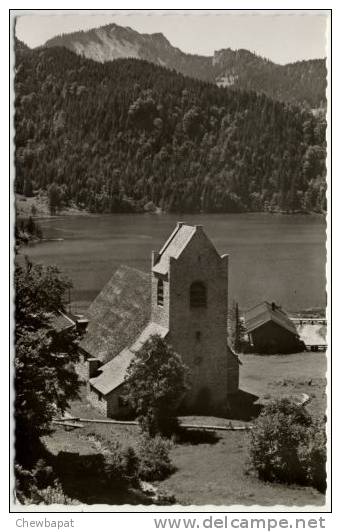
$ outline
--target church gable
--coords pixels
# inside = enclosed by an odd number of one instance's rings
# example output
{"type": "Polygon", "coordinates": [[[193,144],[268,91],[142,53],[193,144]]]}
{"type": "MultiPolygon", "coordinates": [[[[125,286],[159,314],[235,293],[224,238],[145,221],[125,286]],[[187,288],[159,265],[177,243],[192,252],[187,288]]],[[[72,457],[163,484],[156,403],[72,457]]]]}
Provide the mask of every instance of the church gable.
{"type": "Polygon", "coordinates": [[[194,226],[194,231],[191,238],[183,248],[180,254],[176,258],[178,263],[190,263],[194,260],[193,265],[198,266],[202,263],[202,269],[205,268],[204,264],[208,266],[209,265],[211,269],[219,266],[221,262],[221,258],[213,244],[206,234],[201,226],[199,225],[194,226]]]}
{"type": "Polygon", "coordinates": [[[191,226],[183,222],[178,222],[176,227],[162,248],[159,253],[154,253],[152,271],[156,274],[166,275],[169,273],[170,265],[170,261],[173,259],[178,260],[193,253],[203,255],[210,255],[210,261],[214,258],[220,260],[220,256],[212,243],[205,233],[201,225],[191,226]]]}

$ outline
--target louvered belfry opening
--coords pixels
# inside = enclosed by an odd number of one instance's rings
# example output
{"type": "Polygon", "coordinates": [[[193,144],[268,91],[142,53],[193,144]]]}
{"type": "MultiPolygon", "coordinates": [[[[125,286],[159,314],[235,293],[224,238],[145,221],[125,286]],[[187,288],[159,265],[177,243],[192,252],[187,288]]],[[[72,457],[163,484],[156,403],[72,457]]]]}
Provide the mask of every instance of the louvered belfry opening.
{"type": "Polygon", "coordinates": [[[206,286],[203,282],[199,281],[198,281],[191,283],[190,292],[190,307],[193,308],[203,308],[207,306],[207,293],[206,286]]]}
{"type": "Polygon", "coordinates": [[[163,281],[160,279],[158,279],[157,288],[157,305],[159,306],[163,306],[164,304],[164,290],[163,281]]]}

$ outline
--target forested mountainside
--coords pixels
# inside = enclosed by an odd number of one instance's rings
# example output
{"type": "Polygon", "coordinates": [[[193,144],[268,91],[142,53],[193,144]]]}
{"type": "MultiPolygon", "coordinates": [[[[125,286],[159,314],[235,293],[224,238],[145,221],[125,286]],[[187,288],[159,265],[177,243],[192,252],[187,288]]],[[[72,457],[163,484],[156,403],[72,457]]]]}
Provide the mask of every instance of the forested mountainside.
{"type": "Polygon", "coordinates": [[[16,38],[15,39],[15,50],[16,52],[21,51],[29,51],[30,49],[24,42],[16,38]]]}
{"type": "Polygon", "coordinates": [[[284,65],[280,65],[258,56],[246,50],[240,50],[234,51],[229,49],[216,52],[213,58],[214,65],[222,73],[215,76],[217,84],[221,86],[232,86],[246,90],[253,90],[264,93],[272,98],[293,103],[299,103],[311,108],[320,108],[326,106],[326,91],[327,79],[326,62],[322,59],[317,59],[297,62],[284,65]]]}
{"type": "Polygon", "coordinates": [[[262,92],[273,98],[283,101],[300,103],[311,108],[318,108],[326,105],[326,63],[324,59],[307,60],[285,65],[278,65],[247,50],[231,50],[230,48],[217,51],[212,57],[187,54],[172,45],[162,33],[148,34],[142,34],[128,27],[122,27],[115,24],[110,24],[99,28],[56,36],[46,42],[45,47],[63,46],[83,56],[101,62],[109,61],[119,58],[129,58],[133,57],[150,61],[158,65],[164,66],[191,77],[225,86],[233,86],[237,88],[262,92]]]}
{"type": "Polygon", "coordinates": [[[31,194],[33,190],[52,188],[54,197],[65,204],[72,202],[93,212],[121,212],[138,211],[156,206],[168,211],[198,212],[287,211],[307,210],[320,212],[326,208],[325,189],[325,120],[301,108],[278,102],[260,94],[226,88],[195,80],[145,61],[134,59],[120,59],[102,64],[79,56],[66,49],[57,47],[37,50],[17,50],[15,85],[16,95],[16,188],[19,193],[31,194]]]}

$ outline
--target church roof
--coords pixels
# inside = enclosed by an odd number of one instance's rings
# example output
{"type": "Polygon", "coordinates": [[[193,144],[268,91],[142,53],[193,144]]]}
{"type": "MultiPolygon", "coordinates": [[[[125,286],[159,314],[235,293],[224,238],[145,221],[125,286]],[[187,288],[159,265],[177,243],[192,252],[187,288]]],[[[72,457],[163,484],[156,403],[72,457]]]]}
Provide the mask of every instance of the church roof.
{"type": "Polygon", "coordinates": [[[177,259],[186,247],[197,230],[197,226],[192,226],[179,222],[178,223],[175,229],[159,252],[159,258],[157,262],[153,268],[153,272],[164,274],[168,272],[169,268],[169,264],[170,256],[177,259]]]}
{"type": "Polygon", "coordinates": [[[287,330],[297,336],[297,331],[294,324],[283,310],[279,307],[273,303],[271,304],[266,301],[248,310],[245,315],[245,320],[246,332],[249,333],[268,322],[271,321],[281,326],[287,330]]]}
{"type": "Polygon", "coordinates": [[[136,351],[153,335],[157,334],[163,338],[165,338],[169,330],[153,322],[148,324],[137,338],[131,347],[123,349],[117,356],[100,368],[101,372],[99,376],[90,379],[90,384],[101,393],[105,395],[111,392],[119,386],[123,384],[126,372],[133,358],[136,351]]]}
{"type": "Polygon", "coordinates": [[[126,346],[131,344],[148,322],[150,318],[150,275],[128,266],[121,266],[113,275],[89,307],[86,315],[89,320],[87,331],[80,344],[81,348],[104,363],[110,360],[121,352],[126,346]]]}

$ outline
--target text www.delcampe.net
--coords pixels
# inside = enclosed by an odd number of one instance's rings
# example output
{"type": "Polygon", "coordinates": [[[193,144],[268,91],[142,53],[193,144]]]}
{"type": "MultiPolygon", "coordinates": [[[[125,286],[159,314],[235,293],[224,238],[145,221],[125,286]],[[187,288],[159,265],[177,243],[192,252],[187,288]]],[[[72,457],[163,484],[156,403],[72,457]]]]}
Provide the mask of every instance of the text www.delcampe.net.
{"type": "Polygon", "coordinates": [[[153,518],[155,528],[160,529],[254,529],[270,531],[277,529],[321,529],[326,528],[326,520],[324,517],[312,518],[291,518],[293,519],[281,518],[277,519],[273,518],[235,518],[227,516],[217,517],[211,515],[202,519],[194,518],[153,518]]]}

